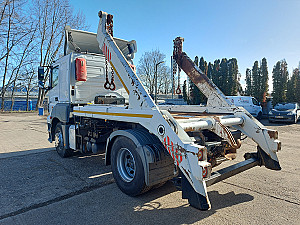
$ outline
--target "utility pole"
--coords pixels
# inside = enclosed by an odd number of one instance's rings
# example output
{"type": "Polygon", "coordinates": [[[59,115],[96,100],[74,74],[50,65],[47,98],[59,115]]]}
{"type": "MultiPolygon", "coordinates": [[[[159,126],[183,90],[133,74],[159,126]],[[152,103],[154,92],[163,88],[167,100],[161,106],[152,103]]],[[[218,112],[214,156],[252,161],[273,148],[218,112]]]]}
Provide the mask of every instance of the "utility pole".
{"type": "Polygon", "coordinates": [[[157,63],[155,67],[155,104],[157,104],[157,69],[159,64],[164,63],[164,61],[160,61],[162,62],[157,63]]]}

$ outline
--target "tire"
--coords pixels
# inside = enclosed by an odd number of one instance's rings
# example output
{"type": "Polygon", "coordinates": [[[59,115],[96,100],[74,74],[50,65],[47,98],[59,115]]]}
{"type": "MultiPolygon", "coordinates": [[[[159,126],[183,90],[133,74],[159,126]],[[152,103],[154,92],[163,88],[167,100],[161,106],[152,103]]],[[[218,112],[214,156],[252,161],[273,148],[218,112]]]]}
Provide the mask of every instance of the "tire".
{"type": "Polygon", "coordinates": [[[64,145],[64,141],[62,127],[60,122],[56,125],[55,129],[54,136],[55,147],[58,154],[63,158],[69,157],[72,156],[73,152],[71,149],[65,149],[64,145]]]}
{"type": "Polygon", "coordinates": [[[298,120],[297,116],[295,116],[294,120],[294,124],[297,124],[298,120]]]}
{"type": "Polygon", "coordinates": [[[139,154],[136,150],[136,146],[133,141],[126,137],[122,136],[117,137],[112,146],[111,155],[112,174],[117,184],[121,191],[130,196],[135,196],[143,193],[149,190],[151,188],[145,185],[145,180],[144,169],[142,161],[139,154]]]}
{"type": "Polygon", "coordinates": [[[260,120],[262,119],[262,112],[259,112],[257,116],[257,119],[260,120]]]}

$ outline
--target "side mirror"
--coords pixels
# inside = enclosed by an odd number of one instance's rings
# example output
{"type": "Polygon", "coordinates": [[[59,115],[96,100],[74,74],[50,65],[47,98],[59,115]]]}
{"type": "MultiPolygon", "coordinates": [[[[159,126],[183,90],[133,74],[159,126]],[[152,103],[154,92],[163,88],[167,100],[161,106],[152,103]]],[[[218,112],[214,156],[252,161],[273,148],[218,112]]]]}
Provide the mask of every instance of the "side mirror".
{"type": "Polygon", "coordinates": [[[38,67],[38,84],[40,88],[45,89],[44,84],[44,78],[45,80],[44,75],[44,67],[38,67]]]}
{"type": "Polygon", "coordinates": [[[38,80],[44,82],[44,67],[38,67],[38,80]]]}

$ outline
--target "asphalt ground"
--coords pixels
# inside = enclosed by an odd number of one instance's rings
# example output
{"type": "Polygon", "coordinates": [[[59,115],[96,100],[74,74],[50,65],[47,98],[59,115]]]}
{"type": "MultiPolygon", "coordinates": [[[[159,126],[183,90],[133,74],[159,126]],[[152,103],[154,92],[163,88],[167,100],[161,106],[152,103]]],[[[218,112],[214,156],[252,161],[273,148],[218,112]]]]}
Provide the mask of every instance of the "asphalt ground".
{"type": "MultiPolygon", "coordinates": [[[[63,159],[58,156],[52,144],[48,143],[46,117],[37,115],[33,113],[8,113],[0,115],[0,224],[300,224],[300,124],[268,124],[267,121],[261,121],[270,128],[279,130],[279,138],[282,142],[282,150],[278,154],[282,170],[278,171],[269,170],[263,167],[256,167],[208,187],[208,192],[212,206],[210,211],[200,211],[190,207],[187,201],[181,198],[181,192],[176,190],[172,182],[167,182],[164,186],[150,191],[138,197],[130,197],[122,193],[115,184],[112,176],[110,167],[104,165],[104,154],[92,155],[85,156],[78,154],[70,158],[63,159]]],[[[221,164],[226,166],[243,160],[243,153],[255,151],[255,145],[251,140],[245,139],[236,160],[221,164]]]]}

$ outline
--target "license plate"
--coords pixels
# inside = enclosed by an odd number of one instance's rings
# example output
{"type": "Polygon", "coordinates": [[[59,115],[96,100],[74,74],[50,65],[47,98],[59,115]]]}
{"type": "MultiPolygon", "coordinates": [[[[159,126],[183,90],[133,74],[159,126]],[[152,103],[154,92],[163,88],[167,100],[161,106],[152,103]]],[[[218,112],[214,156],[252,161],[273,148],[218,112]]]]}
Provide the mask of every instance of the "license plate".
{"type": "Polygon", "coordinates": [[[275,118],[285,118],[282,116],[275,116],[275,118]]]}

